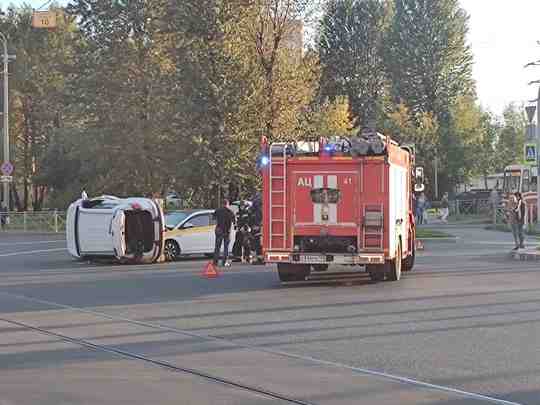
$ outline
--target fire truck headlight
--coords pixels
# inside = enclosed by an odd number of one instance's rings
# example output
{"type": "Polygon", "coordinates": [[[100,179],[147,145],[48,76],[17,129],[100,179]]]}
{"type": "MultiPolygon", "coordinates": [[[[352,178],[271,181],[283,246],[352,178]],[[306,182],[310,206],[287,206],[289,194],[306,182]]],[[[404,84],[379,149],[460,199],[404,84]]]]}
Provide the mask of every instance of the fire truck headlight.
{"type": "Polygon", "coordinates": [[[293,249],[295,252],[299,252],[300,250],[300,246],[298,245],[294,245],[293,249]]]}
{"type": "Polygon", "coordinates": [[[356,253],[356,249],[357,250],[355,246],[353,245],[349,245],[347,249],[348,252],[352,254],[352,253],[356,253]]]}

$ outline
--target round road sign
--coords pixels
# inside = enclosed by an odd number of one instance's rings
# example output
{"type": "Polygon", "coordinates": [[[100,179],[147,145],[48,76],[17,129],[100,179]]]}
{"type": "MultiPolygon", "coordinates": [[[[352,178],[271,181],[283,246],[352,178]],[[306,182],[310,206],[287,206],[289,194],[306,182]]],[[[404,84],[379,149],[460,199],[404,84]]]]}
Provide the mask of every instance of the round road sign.
{"type": "Polygon", "coordinates": [[[0,166],[0,170],[4,176],[11,176],[11,175],[13,172],[14,168],[11,162],[5,162],[0,166]]]}

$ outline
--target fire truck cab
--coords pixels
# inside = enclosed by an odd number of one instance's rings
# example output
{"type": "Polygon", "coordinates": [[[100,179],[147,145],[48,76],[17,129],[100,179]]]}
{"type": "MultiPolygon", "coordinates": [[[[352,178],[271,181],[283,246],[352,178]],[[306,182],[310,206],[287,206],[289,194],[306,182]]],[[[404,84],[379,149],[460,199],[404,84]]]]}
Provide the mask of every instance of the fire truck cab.
{"type": "MultiPolygon", "coordinates": [[[[414,185],[417,174],[423,177],[423,169],[415,171],[413,148],[401,147],[387,136],[367,130],[350,139],[341,139],[333,143],[323,139],[317,142],[278,143],[268,144],[263,137],[259,165],[263,178],[263,251],[267,263],[277,263],[279,277],[282,282],[303,281],[314,272],[325,272],[331,264],[364,266],[373,281],[399,280],[403,271],[413,270],[415,255],[415,228],[413,203],[414,185]]],[[[419,180],[416,185],[417,192],[424,189],[419,180]]]]}

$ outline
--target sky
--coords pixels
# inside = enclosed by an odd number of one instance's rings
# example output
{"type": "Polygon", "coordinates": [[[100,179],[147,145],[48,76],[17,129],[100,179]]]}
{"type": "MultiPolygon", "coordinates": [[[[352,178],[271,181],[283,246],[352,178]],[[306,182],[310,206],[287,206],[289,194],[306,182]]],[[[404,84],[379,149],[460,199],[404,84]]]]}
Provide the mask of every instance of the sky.
{"type": "Polygon", "coordinates": [[[460,0],[463,8],[470,14],[469,32],[469,41],[473,51],[475,62],[473,72],[477,85],[477,92],[482,105],[497,114],[501,114],[507,104],[513,102],[518,105],[527,104],[529,100],[537,99],[538,93],[538,85],[527,85],[531,80],[540,80],[540,66],[524,68],[526,63],[540,59],[540,45],[536,42],[540,40],[540,0],[460,0]]]}
{"type": "MultiPolygon", "coordinates": [[[[540,41],[540,0],[460,0],[462,7],[470,14],[469,33],[469,40],[474,56],[474,62],[473,74],[476,81],[479,100],[482,106],[496,114],[501,115],[506,105],[513,102],[518,105],[527,104],[529,100],[537,99],[538,87],[528,85],[529,81],[540,79],[540,67],[530,67],[525,70],[524,65],[531,61],[540,60],[540,45],[535,41],[540,41]]],[[[26,3],[36,7],[41,6],[47,0],[0,0],[0,7],[7,3],[20,4],[26,3]]],[[[67,0],[59,0],[59,4],[65,4],[67,0]]]]}

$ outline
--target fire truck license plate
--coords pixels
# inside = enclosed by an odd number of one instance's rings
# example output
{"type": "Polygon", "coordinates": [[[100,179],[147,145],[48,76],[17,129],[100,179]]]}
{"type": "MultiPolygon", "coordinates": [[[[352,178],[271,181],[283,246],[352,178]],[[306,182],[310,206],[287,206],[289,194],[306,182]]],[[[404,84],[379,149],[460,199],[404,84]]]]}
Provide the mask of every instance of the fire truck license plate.
{"type": "Polygon", "coordinates": [[[310,255],[300,255],[299,260],[300,262],[309,263],[326,263],[326,257],[324,256],[310,255]]]}

